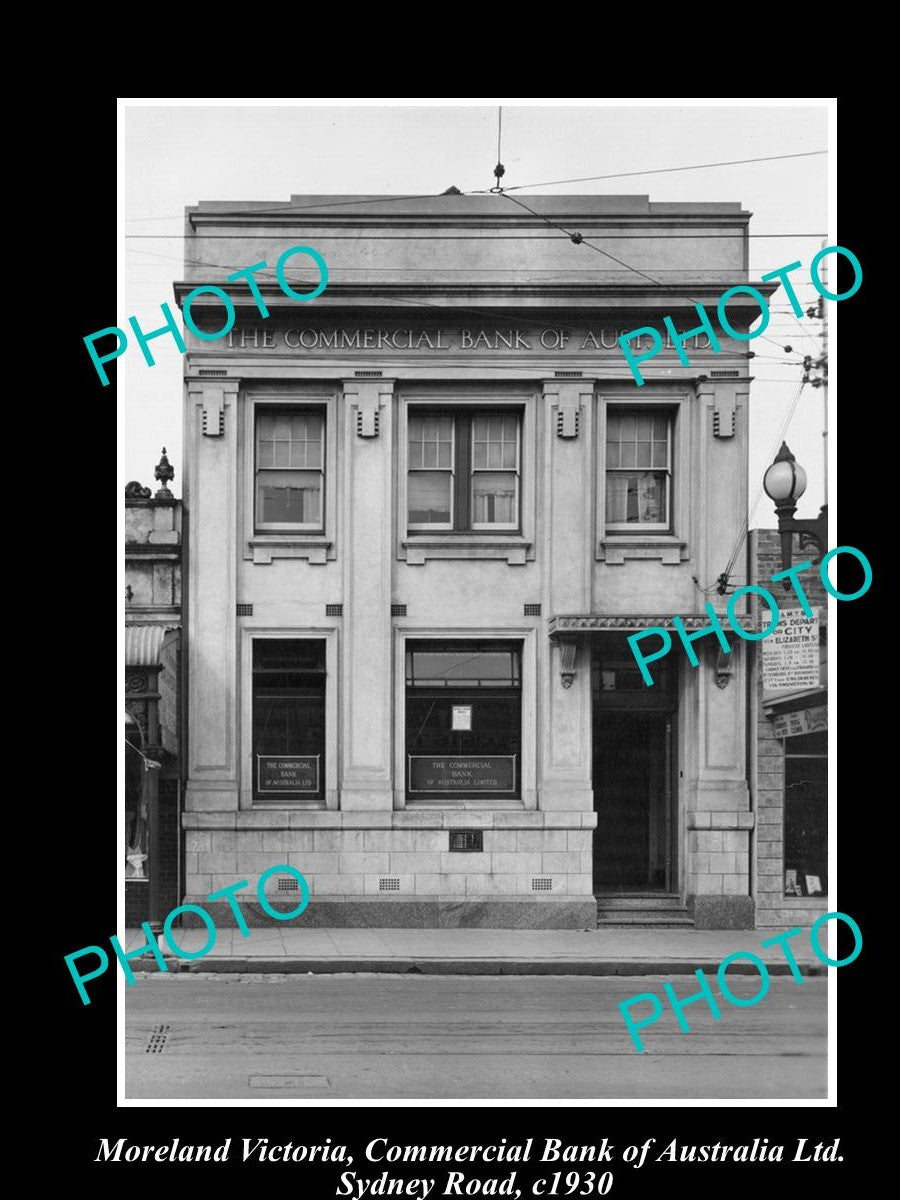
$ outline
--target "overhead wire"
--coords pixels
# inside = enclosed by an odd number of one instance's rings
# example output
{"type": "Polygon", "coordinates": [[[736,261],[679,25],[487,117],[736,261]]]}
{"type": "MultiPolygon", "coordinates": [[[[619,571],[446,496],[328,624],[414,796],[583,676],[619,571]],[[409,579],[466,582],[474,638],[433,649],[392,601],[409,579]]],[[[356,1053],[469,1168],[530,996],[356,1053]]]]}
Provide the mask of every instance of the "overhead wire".
{"type": "MultiPolygon", "coordinates": [[[[311,205],[291,205],[289,201],[265,207],[247,209],[241,208],[225,208],[220,211],[205,210],[199,215],[210,216],[220,215],[225,216],[237,214],[242,216],[249,215],[288,214],[299,212],[316,211],[338,207],[348,207],[366,204],[379,204],[421,199],[438,198],[445,193],[427,193],[400,195],[370,196],[311,205]]],[[[125,218],[131,221],[184,220],[187,210],[175,216],[125,218]]],[[[242,201],[235,201],[233,205],[241,205],[242,201]]]]}
{"type": "MultiPolygon", "coordinates": [[[[753,500],[743,521],[738,535],[728,560],[724,574],[726,583],[732,572],[738,555],[745,539],[756,510],[764,490],[763,483],[759,482],[753,500]]],[[[807,381],[804,377],[798,385],[767,458],[773,458],[785,437],[807,381]]]]}
{"type": "MultiPolygon", "coordinates": [[[[715,162],[599,175],[518,185],[504,189],[505,192],[543,186],[556,186],[569,183],[600,181],[606,179],[636,177],[644,175],[689,171],[821,155],[827,154],[827,149],[715,162]]],[[[311,205],[292,205],[288,202],[256,208],[242,208],[237,211],[242,215],[290,214],[296,212],[313,212],[333,208],[387,203],[405,200],[432,199],[449,194],[476,195],[487,194],[491,189],[460,189],[458,193],[424,193],[395,196],[370,196],[311,205]]],[[[126,218],[126,222],[147,222],[161,220],[184,220],[185,216],[184,212],[172,216],[126,218]]],[[[204,211],[203,216],[215,216],[216,212],[204,211]]],[[[220,215],[228,215],[229,210],[223,209],[220,215]]],[[[499,133],[498,129],[498,161],[499,157],[499,133]]]]}
{"type": "MultiPolygon", "coordinates": [[[[352,241],[428,241],[432,240],[451,241],[516,241],[563,240],[549,235],[537,233],[504,234],[500,233],[482,234],[442,234],[409,232],[405,234],[346,234],[336,233],[329,229],[324,235],[331,241],[347,240],[352,241]]],[[[703,240],[743,240],[746,231],[737,227],[733,233],[716,234],[712,233],[658,234],[634,232],[623,234],[605,233],[594,235],[609,240],[646,241],[703,240]]],[[[204,240],[239,240],[244,241],[270,239],[278,234],[274,228],[265,233],[227,234],[196,232],[190,235],[191,241],[204,240]]],[[[746,233],[750,239],[812,238],[821,239],[828,235],[821,233],[799,231],[772,233],[746,233]]],[[[184,240],[184,230],[170,234],[123,234],[126,240],[184,240]]]]}
{"type": "MultiPolygon", "coordinates": [[[[577,271],[567,267],[492,267],[488,268],[470,267],[441,267],[441,271],[477,273],[500,272],[506,273],[570,275],[574,273],[592,275],[597,272],[588,268],[577,271]]],[[[177,262],[186,266],[203,266],[235,271],[244,270],[246,266],[239,267],[234,264],[212,262],[195,258],[186,258],[179,254],[169,254],[138,247],[128,247],[126,253],[138,254],[166,261],[177,262]]],[[[368,264],[358,265],[346,264],[336,265],[332,264],[331,271],[365,271],[398,273],[402,271],[429,272],[435,268],[410,266],[396,267],[376,267],[368,264]]],[[[629,274],[636,273],[658,286],[666,287],[671,285],[634,267],[585,239],[584,244],[615,261],[629,274]]],[[[656,269],[659,274],[682,274],[694,270],[705,270],[709,268],[685,264],[678,267],[656,269]]],[[[721,280],[694,281],[706,286],[718,286],[725,281],[721,280]]],[[[268,266],[260,270],[260,274],[271,273],[276,269],[268,266]]],[[[787,313],[790,309],[773,308],[769,311],[787,313]]],[[[508,198],[515,203],[521,203],[512,197],[508,198]]],[[[606,274],[615,273],[607,270],[606,274]]]]}
{"type": "Polygon", "coordinates": [[[730,160],[673,167],[624,172],[610,173],[586,177],[579,177],[550,181],[544,181],[504,188],[504,192],[534,187],[555,186],[572,183],[593,182],[609,179],[634,177],[652,174],[673,173],[692,170],[710,169],[720,167],[823,155],[827,154],[828,150],[818,150],[749,158],[740,160],[730,160]]]}

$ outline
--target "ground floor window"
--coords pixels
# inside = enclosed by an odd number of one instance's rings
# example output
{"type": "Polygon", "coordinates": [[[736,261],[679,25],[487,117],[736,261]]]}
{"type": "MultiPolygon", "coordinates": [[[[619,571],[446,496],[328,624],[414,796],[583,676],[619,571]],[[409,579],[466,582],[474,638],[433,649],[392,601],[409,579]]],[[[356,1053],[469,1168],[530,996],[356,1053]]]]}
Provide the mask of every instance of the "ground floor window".
{"type": "Polygon", "coordinates": [[[406,730],[407,794],[411,799],[516,798],[521,795],[521,641],[425,641],[406,644],[406,730]]]}
{"type": "Polygon", "coordinates": [[[785,738],[784,855],[784,896],[807,896],[826,895],[828,890],[827,863],[828,823],[827,816],[827,733],[822,732],[785,738]]]}
{"type": "Polygon", "coordinates": [[[126,712],[125,721],[125,878],[146,881],[148,877],[146,866],[149,855],[147,801],[144,785],[144,756],[142,751],[143,741],[140,727],[136,719],[126,712]]]}
{"type": "Polygon", "coordinates": [[[255,800],[272,801],[305,799],[320,800],[324,798],[325,736],[325,639],[255,638],[253,642],[253,795],[255,800]]]}

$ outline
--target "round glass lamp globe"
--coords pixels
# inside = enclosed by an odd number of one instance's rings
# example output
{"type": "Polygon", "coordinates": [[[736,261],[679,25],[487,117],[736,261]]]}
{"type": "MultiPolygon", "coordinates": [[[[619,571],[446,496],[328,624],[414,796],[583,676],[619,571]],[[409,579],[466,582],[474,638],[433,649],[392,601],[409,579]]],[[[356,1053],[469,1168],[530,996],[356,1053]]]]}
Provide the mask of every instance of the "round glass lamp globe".
{"type": "Polygon", "coordinates": [[[763,482],[766,493],[775,503],[790,499],[797,500],[804,494],[807,484],[807,478],[805,470],[797,462],[790,460],[774,461],[768,468],[765,473],[763,482]]]}

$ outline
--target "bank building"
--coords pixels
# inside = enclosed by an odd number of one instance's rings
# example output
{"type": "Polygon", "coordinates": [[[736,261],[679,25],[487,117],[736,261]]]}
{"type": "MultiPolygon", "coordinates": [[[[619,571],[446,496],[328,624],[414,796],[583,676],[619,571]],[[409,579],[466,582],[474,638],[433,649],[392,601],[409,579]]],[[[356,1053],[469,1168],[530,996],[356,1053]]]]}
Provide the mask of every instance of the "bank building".
{"type": "MultiPolygon", "coordinates": [[[[210,892],[248,878],[247,921],[269,923],[255,902],[254,879],[278,862],[295,866],[310,883],[307,925],[592,928],[598,921],[752,928],[755,808],[748,741],[753,646],[736,638],[727,656],[712,635],[693,642],[700,664],[692,668],[677,639],[646,685],[625,639],[648,626],[707,628],[706,601],[725,614],[716,579],[728,569],[730,592],[747,581],[748,342],[719,333],[718,353],[698,325],[697,302],[713,314],[723,291],[748,280],[748,213],[737,203],[653,203],[645,196],[528,196],[528,210],[500,195],[427,197],[298,196],[266,203],[204,202],[186,209],[184,278],[175,285],[179,306],[195,288],[224,286],[236,306],[235,326],[222,338],[185,334],[184,595],[187,717],[183,900],[202,904],[210,892]],[[274,269],[285,250],[312,246],[328,264],[328,286],[311,301],[296,300],[279,285],[274,269]],[[643,364],[640,388],[616,340],[621,333],[662,324],[668,314],[685,337],[686,365],[673,342],[643,364]],[[226,276],[259,263],[251,286],[226,276]]],[[[200,332],[223,328],[222,300],[209,290],[192,297],[190,314],[200,332]]],[[[289,288],[309,293],[321,279],[314,259],[300,251],[283,266],[289,288]]],[[[759,313],[751,296],[736,294],[727,311],[734,330],[746,330],[759,313]]],[[[295,905],[289,877],[271,878],[272,899],[295,905]]],[[[206,903],[219,923],[235,923],[227,904],[206,903]]]]}

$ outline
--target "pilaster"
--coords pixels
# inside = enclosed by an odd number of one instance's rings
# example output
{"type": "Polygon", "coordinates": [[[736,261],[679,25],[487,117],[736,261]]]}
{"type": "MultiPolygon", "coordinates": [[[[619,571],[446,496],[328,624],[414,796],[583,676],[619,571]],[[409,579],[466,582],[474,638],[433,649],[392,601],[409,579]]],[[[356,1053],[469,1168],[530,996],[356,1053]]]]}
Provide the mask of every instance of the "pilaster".
{"type": "Polygon", "coordinates": [[[340,776],[340,803],[342,810],[391,809],[393,804],[391,764],[391,571],[392,521],[392,382],[381,380],[369,382],[356,379],[344,382],[342,545],[344,617],[344,635],[341,668],[342,754],[340,776]]]}
{"type": "MultiPolygon", "coordinates": [[[[546,614],[590,612],[591,601],[594,484],[592,466],[592,384],[581,381],[566,383],[554,380],[545,382],[543,401],[544,444],[543,481],[543,604],[546,614]]],[[[539,793],[541,809],[590,811],[593,806],[591,779],[590,649],[585,643],[564,639],[553,642],[542,640],[542,686],[541,755],[539,793]]]]}
{"type": "Polygon", "coordinates": [[[236,584],[237,380],[191,381],[188,386],[187,456],[185,507],[188,519],[188,669],[189,741],[186,810],[227,811],[238,807],[236,636],[236,584]]]}

